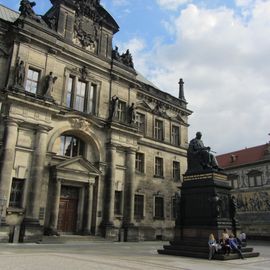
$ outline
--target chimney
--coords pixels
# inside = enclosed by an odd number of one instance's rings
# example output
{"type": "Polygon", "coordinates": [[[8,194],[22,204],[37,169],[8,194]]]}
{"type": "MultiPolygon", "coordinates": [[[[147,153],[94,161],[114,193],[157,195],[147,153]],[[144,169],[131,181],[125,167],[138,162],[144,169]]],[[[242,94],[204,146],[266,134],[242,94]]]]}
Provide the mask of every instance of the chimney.
{"type": "Polygon", "coordinates": [[[185,101],[187,100],[185,100],[184,91],[184,82],[182,78],[179,80],[179,99],[185,101]]]}

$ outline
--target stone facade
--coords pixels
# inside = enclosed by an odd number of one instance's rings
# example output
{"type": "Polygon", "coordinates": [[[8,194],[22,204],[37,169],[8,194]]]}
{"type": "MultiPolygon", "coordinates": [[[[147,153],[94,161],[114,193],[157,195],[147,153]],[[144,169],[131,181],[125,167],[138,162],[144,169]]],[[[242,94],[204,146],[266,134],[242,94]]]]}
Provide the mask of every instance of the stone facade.
{"type": "Polygon", "coordinates": [[[246,231],[248,238],[263,239],[269,239],[270,231],[270,154],[270,143],[229,153],[217,156],[220,166],[224,167],[225,171],[228,175],[228,180],[230,181],[233,188],[232,192],[236,199],[237,203],[237,216],[243,231],[246,231]]]}
{"type": "Polygon", "coordinates": [[[36,16],[29,1],[21,1],[20,14],[2,7],[0,14],[9,14],[0,20],[0,91],[1,117],[0,122],[1,170],[0,184],[1,214],[0,241],[32,241],[41,240],[43,234],[85,234],[100,235],[109,239],[132,241],[141,240],[168,239],[172,238],[174,225],[174,194],[182,180],[182,175],[186,170],[186,161],[188,122],[188,117],[191,113],[187,106],[183,91],[183,81],[181,81],[179,98],[174,97],[158,89],[136,72],[131,55],[128,50],[121,55],[116,50],[112,50],[112,40],[119,27],[107,11],[100,5],[99,1],[82,1],[57,0],[51,1],[53,6],[44,16],[36,16]]]}

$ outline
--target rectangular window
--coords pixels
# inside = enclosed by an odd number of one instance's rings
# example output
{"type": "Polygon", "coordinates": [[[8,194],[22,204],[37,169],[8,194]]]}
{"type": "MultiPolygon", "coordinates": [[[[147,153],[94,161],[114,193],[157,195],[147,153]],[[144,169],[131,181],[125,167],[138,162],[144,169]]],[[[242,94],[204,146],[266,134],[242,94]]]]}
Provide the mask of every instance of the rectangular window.
{"type": "Polygon", "coordinates": [[[119,101],[118,106],[117,115],[117,119],[121,122],[125,122],[126,116],[126,103],[121,101],[119,101]]]}
{"type": "Polygon", "coordinates": [[[175,181],[179,181],[180,179],[180,163],[176,161],[173,161],[173,178],[175,181]]]}
{"type": "Polygon", "coordinates": [[[25,90],[31,93],[36,94],[37,94],[38,84],[40,72],[35,70],[31,68],[29,68],[27,73],[27,77],[25,90]]]}
{"type": "Polygon", "coordinates": [[[77,88],[75,100],[75,109],[79,111],[83,112],[85,111],[85,107],[86,91],[86,83],[81,81],[78,81],[77,86],[77,88]]]}
{"type": "Polygon", "coordinates": [[[74,89],[74,81],[75,81],[74,77],[69,77],[68,81],[67,90],[66,105],[67,107],[71,108],[73,107],[72,104],[74,89]]]}
{"type": "Polygon", "coordinates": [[[136,171],[143,173],[144,173],[144,154],[142,153],[136,153],[136,162],[135,167],[136,171]]]}
{"type": "Polygon", "coordinates": [[[143,133],[145,132],[145,115],[140,113],[137,113],[136,116],[136,120],[137,126],[139,131],[143,133]]]}
{"type": "Polygon", "coordinates": [[[172,126],[172,144],[178,146],[180,145],[180,130],[178,126],[172,126]]]}
{"type": "Polygon", "coordinates": [[[115,191],[115,197],[114,212],[115,215],[121,215],[122,213],[121,209],[122,201],[122,191],[115,191]]]}
{"type": "Polygon", "coordinates": [[[262,186],[263,185],[262,180],[262,175],[257,175],[256,178],[256,186],[262,186]]]}
{"type": "Polygon", "coordinates": [[[88,111],[86,111],[90,114],[95,114],[96,110],[95,111],[96,99],[97,85],[93,84],[91,84],[88,95],[88,111]]]}
{"type": "Polygon", "coordinates": [[[9,205],[11,207],[17,208],[21,208],[22,206],[22,201],[24,186],[24,179],[21,179],[13,178],[12,183],[10,198],[9,205]]]}
{"type": "Polygon", "coordinates": [[[144,215],[144,196],[142,195],[135,195],[134,210],[134,217],[137,219],[143,219],[144,215]]]}
{"type": "Polygon", "coordinates": [[[156,118],[155,123],[154,134],[154,138],[157,140],[164,140],[163,131],[163,122],[161,120],[157,120],[156,118]]]}
{"type": "Polygon", "coordinates": [[[164,201],[163,197],[155,197],[155,216],[153,216],[157,219],[163,219],[164,217],[164,201]]]}
{"type": "Polygon", "coordinates": [[[159,177],[163,177],[163,159],[158,157],[156,157],[155,160],[155,176],[159,177]]]}

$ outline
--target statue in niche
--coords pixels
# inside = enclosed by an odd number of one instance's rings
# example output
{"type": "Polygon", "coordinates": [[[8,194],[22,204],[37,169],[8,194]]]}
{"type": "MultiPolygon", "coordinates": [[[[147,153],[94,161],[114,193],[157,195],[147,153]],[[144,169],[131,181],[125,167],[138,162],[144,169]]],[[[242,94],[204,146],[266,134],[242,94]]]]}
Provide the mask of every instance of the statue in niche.
{"type": "Polygon", "coordinates": [[[118,48],[116,45],[114,50],[113,48],[112,54],[112,58],[116,60],[117,61],[121,61],[121,57],[119,51],[118,52],[118,48]]]}
{"type": "Polygon", "coordinates": [[[127,115],[127,120],[128,124],[133,125],[136,123],[136,108],[134,103],[132,103],[132,105],[128,108],[127,115]]]}
{"type": "Polygon", "coordinates": [[[18,58],[15,69],[15,86],[24,87],[25,73],[25,66],[24,61],[21,60],[21,62],[18,58]]]}
{"type": "Polygon", "coordinates": [[[129,67],[134,68],[134,66],[132,56],[129,51],[129,50],[128,48],[125,54],[124,52],[121,56],[121,59],[123,63],[124,64],[129,67]]]}
{"type": "Polygon", "coordinates": [[[201,132],[197,132],[195,138],[190,141],[189,146],[187,153],[188,169],[187,173],[193,173],[207,171],[218,171],[222,170],[218,165],[217,161],[215,157],[211,152],[211,148],[209,147],[205,147],[202,140],[201,141],[202,134],[201,132]]]}
{"type": "Polygon", "coordinates": [[[57,77],[55,76],[53,76],[53,72],[50,72],[48,76],[46,78],[45,93],[45,95],[43,96],[50,97],[51,97],[51,93],[52,95],[54,85],[57,79],[57,77]]]}
{"type": "Polygon", "coordinates": [[[110,109],[109,116],[109,120],[112,120],[117,118],[118,111],[119,99],[116,95],[114,95],[111,100],[110,109]]]}

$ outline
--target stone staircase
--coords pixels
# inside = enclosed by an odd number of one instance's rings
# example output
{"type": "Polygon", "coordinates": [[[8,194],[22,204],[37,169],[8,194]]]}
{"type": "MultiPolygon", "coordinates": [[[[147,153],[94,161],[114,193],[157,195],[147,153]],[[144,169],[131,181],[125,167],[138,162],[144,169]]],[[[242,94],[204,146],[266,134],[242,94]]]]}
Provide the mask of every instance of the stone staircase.
{"type": "MultiPolygon", "coordinates": [[[[158,250],[158,254],[171,255],[189,257],[199,258],[203,258],[208,259],[209,253],[209,249],[207,243],[205,245],[203,242],[199,241],[198,242],[192,241],[185,241],[177,242],[177,243],[172,241],[169,245],[165,245],[164,244],[163,249],[158,250]]],[[[228,260],[239,259],[240,257],[238,253],[232,252],[229,254],[216,253],[213,258],[213,259],[220,260],[228,260]]],[[[258,257],[260,255],[258,252],[254,252],[252,247],[242,247],[242,249],[241,250],[244,258],[258,257]]]]}

